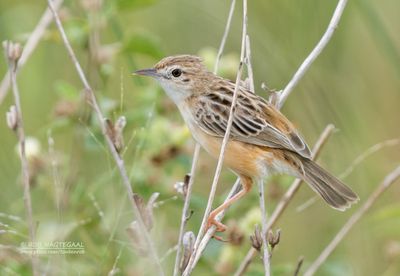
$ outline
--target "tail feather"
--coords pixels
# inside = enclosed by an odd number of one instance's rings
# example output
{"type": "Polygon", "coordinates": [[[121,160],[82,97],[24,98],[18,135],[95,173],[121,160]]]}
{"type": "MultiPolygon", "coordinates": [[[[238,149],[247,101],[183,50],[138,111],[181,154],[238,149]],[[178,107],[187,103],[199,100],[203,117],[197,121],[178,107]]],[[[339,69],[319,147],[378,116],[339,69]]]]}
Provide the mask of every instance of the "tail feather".
{"type": "Polygon", "coordinates": [[[343,211],[359,200],[358,196],[347,186],[338,179],[329,173],[324,169],[314,162],[306,158],[303,158],[302,162],[304,170],[304,176],[303,174],[304,181],[308,183],[312,189],[316,192],[332,207],[339,210],[343,211]]]}

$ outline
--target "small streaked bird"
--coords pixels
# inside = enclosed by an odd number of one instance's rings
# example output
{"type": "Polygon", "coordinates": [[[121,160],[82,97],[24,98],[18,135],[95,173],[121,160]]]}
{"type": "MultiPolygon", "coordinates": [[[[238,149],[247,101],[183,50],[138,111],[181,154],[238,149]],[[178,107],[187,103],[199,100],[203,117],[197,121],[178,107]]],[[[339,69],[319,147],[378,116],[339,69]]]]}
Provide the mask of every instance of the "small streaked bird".
{"type": "MultiPolygon", "coordinates": [[[[303,180],[332,207],[342,211],[358,200],[358,196],[348,187],[310,159],[310,150],[302,137],[292,124],[279,110],[262,98],[250,92],[244,87],[240,86],[234,112],[230,138],[225,151],[224,164],[234,171],[241,179],[242,190],[225,203],[215,209],[208,218],[208,227],[213,224],[217,226],[217,231],[224,231],[227,227],[214,219],[216,215],[249,192],[254,181],[258,180],[275,173],[292,175],[303,180]]],[[[207,70],[199,57],[188,55],[180,55],[167,57],[158,62],[153,68],[135,71],[137,75],[149,76],[158,81],[168,95],[175,103],[195,140],[213,157],[218,158],[222,142],[226,129],[235,86],[234,82],[220,77],[207,70]]]]}

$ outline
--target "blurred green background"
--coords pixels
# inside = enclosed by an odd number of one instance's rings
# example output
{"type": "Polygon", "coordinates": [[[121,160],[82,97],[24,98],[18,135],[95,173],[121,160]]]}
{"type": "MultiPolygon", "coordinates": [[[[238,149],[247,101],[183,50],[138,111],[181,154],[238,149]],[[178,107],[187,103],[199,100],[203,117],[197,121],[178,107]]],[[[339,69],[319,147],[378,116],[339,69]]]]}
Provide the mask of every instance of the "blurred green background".
{"type": "MultiPolygon", "coordinates": [[[[194,144],[175,107],[153,80],[130,76],[134,70],[149,67],[165,56],[184,53],[202,55],[211,69],[221,39],[231,1],[137,0],[72,0],[65,2],[60,11],[64,25],[106,116],[114,121],[121,115],[126,116],[127,126],[124,131],[126,149],[123,154],[134,190],[147,200],[153,192],[159,192],[158,205],[154,210],[155,224],[152,233],[167,274],[172,272],[175,254],[167,253],[177,242],[183,198],[173,188],[189,170],[194,144]]],[[[126,194],[95,118],[81,95],[82,86],[53,23],[33,54],[18,76],[26,134],[31,137],[28,147],[31,170],[33,211],[39,241],[83,241],[85,248],[85,255],[41,256],[41,264],[48,275],[145,275],[155,275],[148,260],[139,256],[132,246],[125,229],[134,218],[126,194]]],[[[338,129],[324,148],[319,162],[337,176],[345,171],[356,157],[373,145],[400,136],[400,3],[395,0],[355,0],[348,3],[339,26],[331,41],[290,97],[282,110],[299,128],[311,147],[327,124],[333,123],[338,129]]],[[[257,93],[267,98],[268,94],[259,87],[263,81],[272,89],[282,89],[323,34],[336,5],[336,1],[294,0],[249,1],[249,28],[257,93]]],[[[335,212],[320,200],[300,212],[297,208],[314,196],[309,188],[302,188],[276,226],[282,230],[281,242],[273,253],[272,265],[273,275],[292,275],[300,255],[305,257],[304,269],[312,262],[352,213],[357,210],[387,173],[400,163],[400,145],[384,147],[363,161],[344,179],[361,197],[360,203],[345,213],[335,212]]],[[[352,230],[316,275],[400,275],[400,183],[396,183],[373,207],[352,230]]],[[[15,135],[6,127],[5,114],[13,100],[10,92],[4,102],[0,104],[0,274],[29,275],[31,270],[28,257],[18,253],[19,244],[28,240],[27,228],[15,135]]],[[[249,236],[260,219],[255,188],[252,193],[229,210],[224,221],[240,237],[234,245],[211,241],[193,275],[231,275],[250,247],[249,236]]],[[[24,44],[44,11],[47,1],[0,0],[0,41],[10,39],[24,44]]],[[[216,162],[202,151],[191,206],[194,212],[186,229],[196,232],[200,224],[216,162]]],[[[237,1],[237,7],[219,73],[234,80],[240,49],[241,27],[241,1],[237,1]]],[[[267,180],[268,210],[272,210],[293,179],[281,176],[267,180]]],[[[221,178],[215,205],[224,199],[236,177],[226,168],[221,178]]],[[[263,275],[263,266],[257,258],[246,275],[263,275]]],[[[0,76],[4,75],[7,67],[5,59],[0,58],[0,76]]]]}

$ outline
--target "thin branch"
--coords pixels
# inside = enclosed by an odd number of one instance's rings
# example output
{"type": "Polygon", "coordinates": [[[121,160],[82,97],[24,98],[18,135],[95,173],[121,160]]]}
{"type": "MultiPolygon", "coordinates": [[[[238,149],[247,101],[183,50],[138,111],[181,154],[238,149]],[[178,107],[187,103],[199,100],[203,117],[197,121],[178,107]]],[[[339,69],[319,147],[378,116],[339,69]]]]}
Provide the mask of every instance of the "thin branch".
{"type": "Polygon", "coordinates": [[[361,163],[368,157],[374,153],[380,150],[385,147],[389,147],[394,146],[400,144],[400,139],[390,139],[392,140],[387,140],[376,144],[367,149],[367,150],[363,152],[357,157],[354,160],[342,174],[340,174],[338,178],[341,179],[346,178],[355,168],[357,166],[361,163]]]}
{"type": "Polygon", "coordinates": [[[347,3],[347,0],[339,0],[339,1],[329,24],[324,34],[318,43],[309,55],[303,62],[299,68],[290,81],[284,89],[278,96],[277,107],[280,109],[295,87],[299,82],[308,70],[312,64],[327,45],[331,38],[338,25],[342,15],[344,9],[347,3]]]}
{"type": "MultiPolygon", "coordinates": [[[[233,113],[234,107],[236,103],[238,91],[239,83],[241,76],[243,65],[243,58],[241,58],[242,61],[240,62],[236,82],[232,104],[230,110],[230,115],[228,121],[225,135],[223,140],[219,157],[213,181],[209,195],[209,197],[206,208],[203,218],[201,226],[195,243],[194,252],[196,251],[203,236],[207,225],[207,220],[211,212],[212,206],[215,196],[222,167],[226,146],[228,142],[231,128],[233,120],[233,113]]],[[[188,268],[192,263],[189,261],[188,268]]],[[[212,228],[216,228],[213,225],[212,228]]],[[[187,275],[186,273],[183,275],[187,275]]]]}
{"type": "Polygon", "coordinates": [[[298,276],[300,272],[300,270],[302,266],[304,261],[304,257],[302,255],[299,259],[297,264],[296,267],[295,271],[293,275],[296,276],[298,276]]]}
{"type": "MultiPolygon", "coordinates": [[[[9,127],[16,131],[19,144],[19,153],[21,164],[21,171],[24,190],[24,203],[27,214],[27,218],[29,231],[30,240],[33,244],[35,241],[35,227],[33,218],[32,204],[30,190],[30,180],[28,159],[26,155],[25,140],[25,135],[22,112],[19,89],[18,88],[16,77],[16,73],[18,65],[18,61],[21,55],[22,47],[18,44],[14,44],[9,41],[5,41],[3,44],[7,61],[8,63],[14,100],[15,104],[15,108],[12,108],[7,115],[8,118],[13,117],[13,120],[8,120],[9,124],[9,127]]],[[[33,275],[39,275],[38,265],[39,265],[37,257],[33,252],[31,256],[33,275]]]]}
{"type": "Polygon", "coordinates": [[[214,74],[218,74],[217,73],[219,66],[219,62],[222,56],[226,42],[229,32],[231,26],[231,22],[232,20],[236,2],[236,0],[232,0],[228,16],[227,21],[222,39],[220,45],[216,59],[214,67],[214,74]]]}
{"type": "Polygon", "coordinates": [[[52,0],[48,0],[49,7],[52,12],[58,29],[68,53],[75,67],[81,81],[90,100],[90,103],[94,111],[101,126],[102,132],[112,155],[118,168],[124,185],[128,193],[129,200],[131,204],[142,235],[147,246],[152,260],[156,266],[159,275],[164,275],[164,273],[154,245],[148,232],[145,227],[140,211],[134,199],[134,195],[128,175],[125,168],[124,161],[116,150],[111,138],[108,133],[104,117],[96,99],[95,94],[89,83],[67,37],[58,14],[55,8],[52,0]]]}
{"type": "MultiPolygon", "coordinates": [[[[338,178],[342,180],[346,178],[353,172],[355,168],[359,165],[366,159],[373,154],[386,147],[390,147],[395,146],[400,144],[400,139],[392,139],[384,141],[383,141],[376,144],[370,147],[355,158],[350,164],[345,171],[341,173],[338,177],[338,178]]],[[[302,212],[314,204],[318,200],[318,196],[313,196],[308,200],[300,205],[296,208],[296,212],[302,212]]]]}
{"type": "MultiPolygon", "coordinates": [[[[21,56],[18,62],[18,67],[16,73],[17,74],[20,68],[24,65],[35,49],[42,38],[47,28],[52,21],[53,18],[50,9],[46,9],[41,18],[29,37],[25,45],[21,56]]],[[[11,71],[9,69],[5,75],[0,85],[0,106],[3,101],[7,93],[10,86],[10,75],[11,71]]],[[[62,5],[63,0],[54,0],[54,6],[56,10],[62,5]]]]}
{"type": "MultiPolygon", "coordinates": [[[[272,273],[270,271],[271,269],[270,260],[272,255],[272,251],[269,246],[267,240],[267,214],[265,206],[265,202],[264,179],[258,179],[259,199],[260,208],[261,212],[261,220],[262,222],[261,226],[262,248],[263,256],[262,258],[264,267],[265,275],[268,276],[272,273]]],[[[253,72],[251,64],[251,54],[250,39],[248,35],[246,35],[246,62],[248,74],[249,89],[254,93],[254,83],[253,72]]]]}
{"type": "Polygon", "coordinates": [[[251,61],[251,54],[250,39],[249,35],[246,35],[246,64],[248,76],[249,84],[249,90],[254,93],[255,93],[254,79],[253,75],[253,71],[251,61]]]}
{"type": "Polygon", "coordinates": [[[309,276],[313,275],[329,256],[350,230],[358,221],[369,209],[371,207],[384,191],[388,189],[396,180],[400,178],[400,165],[394,170],[388,174],[377,188],[370,196],[367,200],[349,219],[343,226],[340,230],[328,245],[311,265],[308,269],[304,274],[305,276],[309,276]]]}
{"type": "MultiPolygon", "coordinates": [[[[222,143],[216,169],[207,204],[200,229],[195,241],[194,250],[192,256],[190,259],[186,269],[182,275],[188,275],[193,269],[197,262],[195,259],[200,257],[197,251],[199,247],[206,229],[207,224],[207,220],[210,214],[216,191],[218,184],[218,182],[222,168],[223,162],[226,146],[228,142],[230,137],[230,133],[233,121],[234,109],[236,104],[243,66],[245,55],[246,40],[247,30],[247,0],[243,0],[243,15],[242,38],[240,60],[239,66],[236,79],[232,102],[230,109],[226,130],[222,143]]],[[[211,226],[212,230],[215,231],[215,226],[211,226]]]]}
{"type": "MultiPolygon", "coordinates": [[[[300,187],[302,182],[300,179],[296,179],[292,184],[276,206],[267,224],[266,229],[266,233],[272,228],[283,213],[286,208],[300,187]]],[[[318,156],[322,148],[328,139],[335,129],[333,125],[328,125],[324,130],[320,136],[313,149],[312,154],[312,160],[315,160],[318,156]]],[[[257,255],[257,251],[252,247],[247,253],[245,258],[240,265],[234,275],[238,276],[244,274],[251,262],[253,258],[257,255]]]]}
{"type": "MultiPolygon", "coordinates": [[[[197,167],[200,150],[201,148],[199,143],[196,143],[192,161],[192,165],[191,169],[190,176],[187,193],[185,197],[184,207],[182,213],[180,231],[178,239],[178,244],[176,257],[175,261],[174,272],[174,276],[176,276],[179,270],[179,265],[182,251],[181,250],[186,221],[187,214],[190,203],[191,197],[192,186],[193,186],[196,167],[197,167]]],[[[231,23],[235,7],[236,0],[232,0],[228,17],[223,36],[220,45],[214,66],[214,71],[213,69],[214,74],[217,74],[219,66],[219,62],[222,56],[231,25],[231,23]]]]}
{"type": "Polygon", "coordinates": [[[177,276],[179,272],[179,267],[181,259],[182,251],[183,236],[185,231],[185,227],[187,222],[187,218],[190,204],[192,189],[194,181],[194,177],[198,161],[199,153],[201,148],[196,145],[194,152],[192,166],[191,168],[189,182],[187,183],[187,187],[184,204],[182,213],[181,218],[180,230],[178,239],[177,250],[175,261],[174,271],[173,276],[177,276]]]}
{"type": "MultiPolygon", "coordinates": [[[[215,226],[211,226],[207,231],[201,240],[200,244],[199,244],[198,248],[193,251],[192,256],[190,260],[193,263],[189,263],[183,275],[189,275],[199,260],[201,256],[207,245],[215,233],[215,226]],[[191,267],[188,266],[191,265],[191,267]]],[[[228,195],[225,201],[226,202],[241,190],[241,184],[240,179],[237,179],[231,190],[228,195]]],[[[223,218],[227,209],[225,209],[225,210],[217,215],[215,219],[220,222],[223,218]]]]}
{"type": "MultiPolygon", "coordinates": [[[[234,275],[235,276],[240,276],[244,275],[245,272],[250,264],[257,253],[257,250],[249,250],[243,260],[239,267],[236,271],[234,275]]],[[[253,247],[252,249],[254,249],[253,247]]]]}
{"type": "Polygon", "coordinates": [[[267,237],[267,214],[265,208],[265,196],[263,179],[259,179],[258,183],[259,193],[259,201],[261,213],[262,229],[261,227],[262,247],[262,258],[264,266],[265,274],[265,276],[269,276],[270,274],[270,265],[271,251],[268,244],[267,237]]]}

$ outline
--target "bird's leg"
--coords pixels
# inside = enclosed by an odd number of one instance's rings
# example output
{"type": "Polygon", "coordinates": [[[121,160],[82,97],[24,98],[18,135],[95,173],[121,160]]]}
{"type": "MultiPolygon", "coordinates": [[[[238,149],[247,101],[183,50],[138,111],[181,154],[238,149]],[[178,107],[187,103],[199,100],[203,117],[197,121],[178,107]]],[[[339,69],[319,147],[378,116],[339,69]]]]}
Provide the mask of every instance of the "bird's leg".
{"type": "Polygon", "coordinates": [[[217,226],[216,227],[216,232],[223,232],[226,230],[226,226],[220,222],[215,219],[215,218],[219,213],[223,211],[231,205],[236,201],[243,197],[244,195],[248,193],[251,188],[253,182],[251,178],[246,176],[241,175],[240,177],[242,186],[242,189],[236,194],[224,203],[211,212],[207,221],[207,229],[213,225],[217,226]]]}

